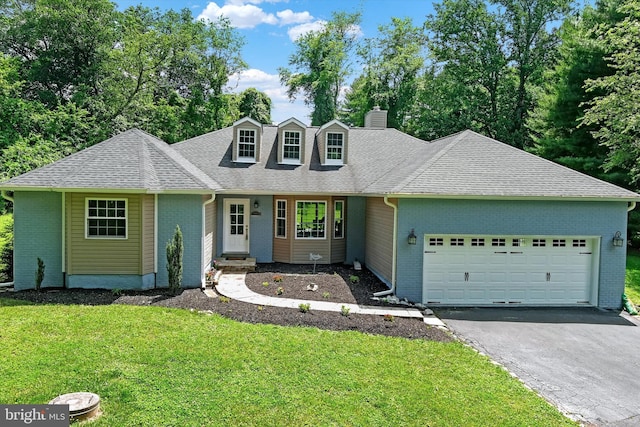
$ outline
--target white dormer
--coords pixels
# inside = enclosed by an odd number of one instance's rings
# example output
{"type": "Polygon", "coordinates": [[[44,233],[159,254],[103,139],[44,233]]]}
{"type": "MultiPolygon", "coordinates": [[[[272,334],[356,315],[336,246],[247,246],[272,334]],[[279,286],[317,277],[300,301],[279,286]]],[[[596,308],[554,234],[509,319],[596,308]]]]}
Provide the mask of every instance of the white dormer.
{"type": "Polygon", "coordinates": [[[233,123],[232,161],[242,163],[255,163],[259,161],[260,157],[260,151],[262,132],[262,125],[255,120],[249,117],[245,117],[233,123]]]}
{"type": "Polygon", "coordinates": [[[342,165],[347,164],[349,130],[348,126],[335,119],[319,128],[316,134],[316,139],[319,151],[321,164],[330,166],[335,165],[342,165]]]}
{"type": "Polygon", "coordinates": [[[299,165],[304,163],[305,153],[305,139],[306,125],[295,118],[291,118],[281,123],[278,127],[278,150],[277,155],[278,163],[282,164],[299,165]]]}

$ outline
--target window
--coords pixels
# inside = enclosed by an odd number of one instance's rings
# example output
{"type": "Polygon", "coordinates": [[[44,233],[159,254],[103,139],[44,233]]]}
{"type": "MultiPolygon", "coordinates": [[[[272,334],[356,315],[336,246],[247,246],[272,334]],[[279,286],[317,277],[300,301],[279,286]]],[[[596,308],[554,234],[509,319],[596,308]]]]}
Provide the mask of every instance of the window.
{"type": "Polygon", "coordinates": [[[443,238],[429,238],[429,246],[443,246],[444,242],[443,238]]]}
{"type": "Polygon", "coordinates": [[[122,239],[127,239],[127,199],[86,199],[86,238],[93,238],[122,239]]]}
{"type": "Polygon", "coordinates": [[[334,133],[328,132],[326,136],[326,159],[325,163],[330,164],[343,164],[343,141],[344,133],[334,133]]]}
{"type": "Polygon", "coordinates": [[[472,238],[471,241],[471,246],[474,247],[481,247],[485,246],[485,239],[483,238],[472,238]]]}
{"type": "Polygon", "coordinates": [[[451,238],[450,241],[450,246],[464,246],[464,238],[451,238]]]}
{"type": "Polygon", "coordinates": [[[326,202],[322,201],[297,201],[296,218],[296,237],[312,239],[314,238],[321,239],[325,239],[326,215],[326,202]]]}
{"type": "Polygon", "coordinates": [[[546,245],[546,240],[544,239],[533,239],[532,244],[533,247],[545,247],[546,245]]]}
{"type": "Polygon", "coordinates": [[[492,246],[495,247],[502,247],[506,246],[506,240],[503,238],[493,238],[492,241],[492,246]]]}
{"type": "Polygon", "coordinates": [[[256,143],[255,130],[243,129],[238,130],[238,158],[241,159],[255,159],[255,147],[256,143]]]}
{"type": "Polygon", "coordinates": [[[344,238],[344,201],[335,201],[334,214],[334,238],[339,239],[344,238]]]}
{"type": "Polygon", "coordinates": [[[586,240],[584,239],[573,239],[572,244],[573,247],[586,247],[586,240]]]}
{"type": "Polygon", "coordinates": [[[564,239],[553,239],[553,241],[552,243],[553,247],[566,247],[566,240],[564,239]]]}
{"type": "Polygon", "coordinates": [[[284,131],[283,140],[283,162],[287,163],[299,163],[300,159],[300,155],[301,133],[296,131],[284,131]]]}
{"type": "Polygon", "coordinates": [[[522,247],[526,246],[526,239],[522,238],[516,238],[512,239],[512,246],[515,247],[522,247]]]}
{"type": "Polygon", "coordinates": [[[281,238],[286,238],[286,216],[287,212],[286,205],[286,200],[276,200],[276,218],[275,222],[276,237],[281,238]]]}

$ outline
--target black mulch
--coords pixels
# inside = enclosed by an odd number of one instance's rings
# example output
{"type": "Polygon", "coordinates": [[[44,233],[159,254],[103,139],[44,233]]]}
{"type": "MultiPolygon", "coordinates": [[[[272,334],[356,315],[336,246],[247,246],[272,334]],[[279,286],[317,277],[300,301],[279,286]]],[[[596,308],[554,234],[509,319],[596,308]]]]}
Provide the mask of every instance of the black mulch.
{"type": "MultiPolygon", "coordinates": [[[[44,289],[39,291],[0,292],[0,297],[24,300],[39,304],[68,304],[101,305],[115,304],[148,305],[205,311],[243,322],[312,327],[336,331],[352,330],[373,334],[439,341],[450,341],[454,339],[448,332],[426,325],[422,320],[394,317],[391,321],[382,316],[351,314],[345,316],[338,312],[314,311],[312,302],[310,311],[304,314],[299,310],[255,305],[225,298],[209,298],[199,289],[187,289],[174,294],[165,289],[142,291],[123,291],[119,293],[108,290],[44,289]]],[[[335,265],[318,265],[313,275],[313,265],[259,264],[256,272],[247,274],[247,284],[250,289],[266,295],[317,301],[329,301],[370,305],[386,305],[381,301],[370,300],[373,293],[388,288],[367,270],[355,271],[347,266],[335,265]],[[309,285],[318,287],[316,291],[306,290],[309,285]]]]}

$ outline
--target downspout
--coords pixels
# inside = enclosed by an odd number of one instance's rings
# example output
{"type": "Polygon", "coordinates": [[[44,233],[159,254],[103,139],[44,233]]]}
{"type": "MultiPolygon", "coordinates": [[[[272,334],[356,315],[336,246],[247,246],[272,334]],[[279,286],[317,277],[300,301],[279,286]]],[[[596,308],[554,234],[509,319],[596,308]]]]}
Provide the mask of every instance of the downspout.
{"type": "Polygon", "coordinates": [[[66,192],[63,191],[61,195],[62,200],[61,215],[62,213],[61,225],[62,229],[61,240],[61,253],[62,269],[63,287],[67,288],[66,287],[66,225],[66,192]]]}
{"type": "Polygon", "coordinates": [[[7,190],[1,190],[1,194],[2,198],[3,198],[11,202],[12,203],[14,203],[14,198],[8,195],[7,190]]]}
{"type": "Polygon", "coordinates": [[[391,288],[388,290],[377,292],[373,294],[376,297],[385,296],[390,295],[395,293],[396,285],[396,275],[397,253],[397,243],[398,221],[398,213],[397,206],[388,201],[388,196],[384,196],[384,203],[393,209],[393,235],[392,258],[392,279],[391,288]]]}
{"type": "Polygon", "coordinates": [[[629,212],[636,208],[636,202],[634,201],[631,202],[628,202],[629,204],[627,211],[629,212]]]}
{"type": "Polygon", "coordinates": [[[158,255],[159,251],[158,244],[158,195],[156,192],[154,195],[154,250],[155,254],[154,259],[154,290],[157,286],[158,261],[158,255]]]}
{"type": "Polygon", "coordinates": [[[205,267],[205,262],[210,262],[211,260],[205,261],[205,247],[206,225],[206,206],[214,202],[217,194],[213,193],[211,198],[203,203],[202,208],[202,223],[201,246],[201,268],[203,268],[201,275],[201,288],[204,290],[206,287],[206,271],[209,266],[205,267]]]}

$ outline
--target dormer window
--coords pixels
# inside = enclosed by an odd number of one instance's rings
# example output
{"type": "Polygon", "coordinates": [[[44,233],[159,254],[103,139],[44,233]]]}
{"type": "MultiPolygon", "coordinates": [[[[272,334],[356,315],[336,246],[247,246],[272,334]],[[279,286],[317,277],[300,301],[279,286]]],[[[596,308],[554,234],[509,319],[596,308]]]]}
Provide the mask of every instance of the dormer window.
{"type": "Polygon", "coordinates": [[[279,164],[290,165],[300,165],[304,163],[305,153],[305,139],[306,125],[293,117],[281,123],[278,127],[278,143],[277,160],[279,164]]]}
{"type": "Polygon", "coordinates": [[[327,132],[326,137],[326,164],[330,165],[339,164],[343,164],[344,133],[327,132]]]}
{"type": "Polygon", "coordinates": [[[249,117],[246,117],[234,123],[232,159],[234,162],[245,163],[254,163],[259,162],[260,156],[260,147],[262,131],[262,125],[249,117]]]}
{"type": "Polygon", "coordinates": [[[337,120],[332,121],[320,127],[316,133],[316,142],[320,159],[320,164],[328,166],[342,166],[348,164],[348,155],[349,127],[337,120]]]}
{"type": "Polygon", "coordinates": [[[297,131],[283,131],[283,163],[292,163],[296,164],[300,163],[300,157],[301,149],[300,151],[301,139],[301,132],[297,131]]]}
{"type": "Polygon", "coordinates": [[[255,130],[243,129],[239,129],[238,142],[238,160],[249,159],[255,161],[255,149],[256,139],[255,130]]]}

